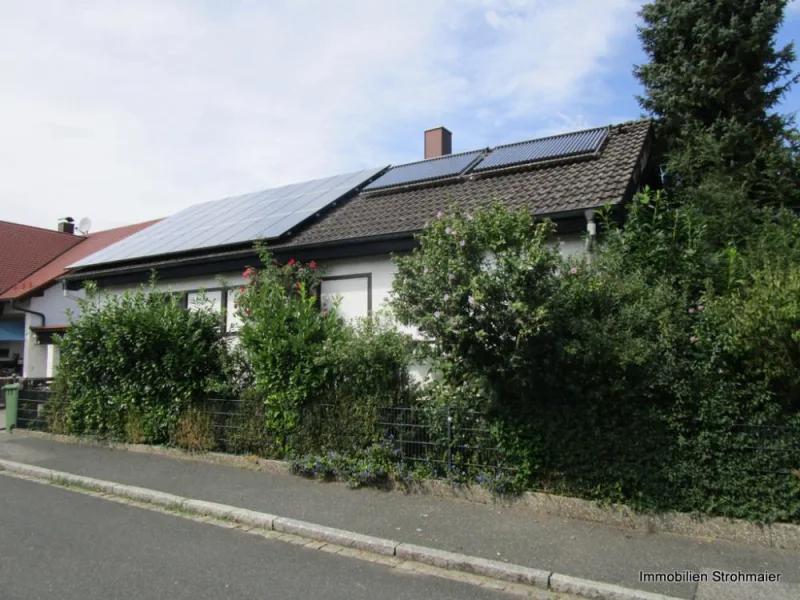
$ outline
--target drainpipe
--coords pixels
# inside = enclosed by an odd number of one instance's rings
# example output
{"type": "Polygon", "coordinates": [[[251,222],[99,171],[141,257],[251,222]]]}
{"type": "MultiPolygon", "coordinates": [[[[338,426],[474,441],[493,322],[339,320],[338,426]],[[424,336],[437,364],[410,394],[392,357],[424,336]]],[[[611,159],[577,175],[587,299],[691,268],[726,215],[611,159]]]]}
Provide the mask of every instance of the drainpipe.
{"type": "Polygon", "coordinates": [[[587,254],[591,257],[595,245],[597,226],[596,228],[595,215],[595,209],[589,209],[584,211],[584,215],[586,219],[587,225],[586,250],[587,254]]]}
{"type": "Polygon", "coordinates": [[[43,328],[46,324],[46,316],[42,313],[23,308],[19,306],[15,305],[15,301],[13,298],[11,301],[11,308],[26,313],[35,315],[41,317],[41,325],[43,328]]]}

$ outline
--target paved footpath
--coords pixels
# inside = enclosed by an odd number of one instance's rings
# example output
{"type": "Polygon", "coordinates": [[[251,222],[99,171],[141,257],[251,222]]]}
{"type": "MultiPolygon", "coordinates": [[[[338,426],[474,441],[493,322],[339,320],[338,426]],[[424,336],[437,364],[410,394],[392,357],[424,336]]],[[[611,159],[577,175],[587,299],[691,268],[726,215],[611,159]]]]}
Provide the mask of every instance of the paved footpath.
{"type": "Polygon", "coordinates": [[[0,458],[208,501],[216,502],[400,541],[562,573],[567,575],[694,600],[800,599],[800,551],[770,549],[656,533],[650,534],[615,528],[610,526],[531,513],[522,509],[491,507],[456,500],[365,489],[355,491],[338,484],[324,484],[288,475],[275,475],[229,467],[82,445],[64,444],[19,433],[0,433],[0,458]],[[639,572],[703,571],[714,570],[781,573],[781,584],[708,583],[704,584],[640,583],[639,572]]]}

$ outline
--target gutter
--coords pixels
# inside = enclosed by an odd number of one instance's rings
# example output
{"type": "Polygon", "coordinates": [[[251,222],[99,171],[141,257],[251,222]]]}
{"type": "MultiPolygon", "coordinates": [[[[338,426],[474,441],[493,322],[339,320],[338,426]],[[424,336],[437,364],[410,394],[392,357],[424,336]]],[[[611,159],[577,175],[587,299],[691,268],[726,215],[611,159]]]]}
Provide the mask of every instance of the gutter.
{"type": "Polygon", "coordinates": [[[27,309],[23,308],[19,306],[15,305],[15,299],[11,299],[11,308],[20,311],[24,313],[31,314],[41,317],[41,325],[42,327],[46,326],[46,318],[45,314],[27,309]]]}

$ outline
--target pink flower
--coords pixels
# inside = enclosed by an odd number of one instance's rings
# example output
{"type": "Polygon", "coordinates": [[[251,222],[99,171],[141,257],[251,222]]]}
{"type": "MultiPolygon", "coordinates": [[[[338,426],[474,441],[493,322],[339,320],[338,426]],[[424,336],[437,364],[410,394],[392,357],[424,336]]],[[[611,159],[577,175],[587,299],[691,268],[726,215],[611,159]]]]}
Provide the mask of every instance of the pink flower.
{"type": "Polygon", "coordinates": [[[247,289],[243,286],[239,288],[240,293],[244,293],[246,290],[247,289]]]}
{"type": "Polygon", "coordinates": [[[701,312],[704,311],[704,305],[698,305],[697,310],[701,312]]]}
{"type": "Polygon", "coordinates": [[[324,310],[320,312],[323,317],[328,317],[329,315],[329,311],[327,310],[324,310]]]}
{"type": "Polygon", "coordinates": [[[442,211],[438,211],[436,216],[437,218],[441,218],[442,216],[442,211]]]}
{"type": "Polygon", "coordinates": [[[243,273],[243,277],[246,278],[252,277],[251,276],[253,272],[253,269],[249,267],[247,267],[243,273]]]}
{"type": "Polygon", "coordinates": [[[290,266],[292,266],[296,263],[295,259],[291,258],[288,262],[287,264],[290,266]]]}
{"type": "Polygon", "coordinates": [[[316,262],[312,260],[312,261],[309,262],[308,265],[311,270],[316,270],[318,265],[317,264],[316,262]]]}
{"type": "Polygon", "coordinates": [[[452,281],[453,280],[455,279],[455,274],[451,273],[449,274],[448,275],[448,279],[452,281]]]}
{"type": "Polygon", "coordinates": [[[443,297],[443,299],[445,302],[449,301],[450,297],[450,295],[449,294],[445,294],[443,297]]]}
{"type": "Polygon", "coordinates": [[[689,338],[691,343],[696,343],[697,341],[697,337],[693,335],[689,338]]]}
{"type": "Polygon", "coordinates": [[[695,310],[694,308],[689,308],[688,311],[689,314],[694,314],[695,310]]]}
{"type": "Polygon", "coordinates": [[[573,275],[577,274],[578,271],[576,267],[572,267],[570,270],[570,273],[573,275]]]}

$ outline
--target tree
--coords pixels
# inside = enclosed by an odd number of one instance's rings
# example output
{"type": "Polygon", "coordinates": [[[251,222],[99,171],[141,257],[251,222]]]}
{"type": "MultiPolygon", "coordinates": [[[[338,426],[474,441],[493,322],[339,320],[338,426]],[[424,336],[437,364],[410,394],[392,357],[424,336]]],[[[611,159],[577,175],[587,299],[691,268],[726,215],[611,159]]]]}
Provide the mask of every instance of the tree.
{"type": "Polygon", "coordinates": [[[761,202],[793,202],[794,189],[798,181],[796,136],[792,119],[775,111],[780,100],[800,76],[791,72],[795,56],[793,43],[777,48],[775,37],[783,20],[786,0],[655,0],[643,6],[640,14],[645,24],[639,28],[639,36],[650,62],[635,67],[634,73],[644,87],[644,95],[638,98],[642,107],[657,118],[657,131],[674,183],[695,186],[710,172],[735,174],[753,197],[761,202]]]}

